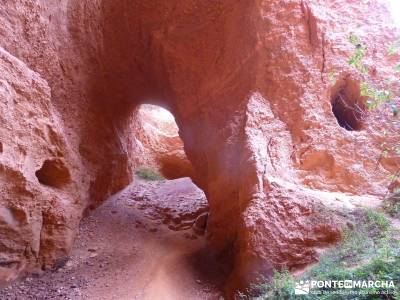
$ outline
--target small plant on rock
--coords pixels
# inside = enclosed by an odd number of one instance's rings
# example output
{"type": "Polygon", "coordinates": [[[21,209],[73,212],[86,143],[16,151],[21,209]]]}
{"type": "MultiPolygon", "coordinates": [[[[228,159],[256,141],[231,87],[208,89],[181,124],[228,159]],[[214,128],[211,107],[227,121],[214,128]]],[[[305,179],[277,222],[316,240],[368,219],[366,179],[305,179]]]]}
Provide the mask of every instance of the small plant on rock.
{"type": "Polygon", "coordinates": [[[295,280],[288,270],[285,270],[281,272],[275,271],[272,278],[270,282],[261,285],[257,287],[259,291],[262,291],[264,295],[262,297],[258,298],[259,300],[264,299],[296,299],[294,292],[295,284],[295,280]]]}
{"type": "Polygon", "coordinates": [[[299,278],[295,278],[286,271],[275,273],[271,281],[265,284],[258,286],[256,290],[263,291],[263,296],[255,298],[259,300],[274,299],[305,299],[346,300],[355,299],[359,300],[382,299],[400,300],[400,242],[398,238],[399,232],[390,226],[390,222],[383,213],[369,209],[362,209],[352,212],[347,216],[354,224],[351,229],[345,231],[342,241],[335,247],[327,251],[320,259],[318,264],[313,267],[299,278]],[[389,289],[374,287],[364,288],[360,294],[346,294],[326,293],[315,295],[311,293],[307,295],[295,296],[294,291],[295,283],[308,280],[328,281],[333,280],[343,281],[348,280],[360,280],[393,281],[396,287],[389,289]]]}
{"type": "Polygon", "coordinates": [[[152,181],[158,181],[166,179],[161,175],[161,174],[154,170],[146,168],[139,168],[135,173],[136,175],[145,180],[152,181]]]}
{"type": "MultiPolygon", "coordinates": [[[[392,135],[394,138],[386,140],[382,144],[382,153],[378,163],[381,158],[391,156],[398,160],[400,157],[400,143],[398,139],[398,130],[400,125],[399,116],[399,110],[400,100],[399,95],[400,91],[396,87],[397,78],[392,79],[378,82],[373,82],[369,76],[370,70],[364,62],[365,57],[368,53],[368,46],[357,36],[352,33],[349,37],[349,42],[354,46],[354,50],[347,63],[356,70],[361,78],[360,87],[360,95],[366,99],[365,106],[370,110],[375,110],[385,107],[391,111],[392,118],[389,120],[393,128],[387,128],[382,130],[385,137],[392,135]]],[[[393,58],[399,57],[400,53],[400,39],[388,47],[386,55],[393,58]]],[[[400,167],[397,165],[397,169],[392,176],[392,183],[396,183],[400,177],[400,167]]],[[[400,72],[400,62],[397,62],[393,69],[396,73],[400,72]]],[[[400,188],[400,186],[395,186],[395,188],[400,188]]],[[[392,209],[397,209],[395,205],[392,209]]]]}
{"type": "Polygon", "coordinates": [[[385,199],[383,206],[384,211],[391,216],[394,217],[400,218],[400,189],[396,189],[390,196],[385,199]]]}

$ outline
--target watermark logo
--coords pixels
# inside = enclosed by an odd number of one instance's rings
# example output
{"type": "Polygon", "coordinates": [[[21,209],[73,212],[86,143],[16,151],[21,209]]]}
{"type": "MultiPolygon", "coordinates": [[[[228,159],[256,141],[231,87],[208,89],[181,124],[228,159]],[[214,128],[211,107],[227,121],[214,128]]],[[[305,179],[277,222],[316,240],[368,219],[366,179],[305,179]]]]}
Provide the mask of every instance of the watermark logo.
{"type": "Polygon", "coordinates": [[[300,281],[295,283],[295,295],[304,295],[313,294],[317,295],[326,294],[356,295],[365,294],[369,294],[373,293],[382,295],[383,294],[387,295],[395,293],[394,292],[395,285],[393,281],[383,281],[361,280],[324,280],[326,281],[318,280],[308,280],[306,281],[300,281]]]}
{"type": "Polygon", "coordinates": [[[306,295],[310,293],[310,283],[307,279],[307,281],[304,281],[296,282],[295,287],[295,295],[306,295]]]}

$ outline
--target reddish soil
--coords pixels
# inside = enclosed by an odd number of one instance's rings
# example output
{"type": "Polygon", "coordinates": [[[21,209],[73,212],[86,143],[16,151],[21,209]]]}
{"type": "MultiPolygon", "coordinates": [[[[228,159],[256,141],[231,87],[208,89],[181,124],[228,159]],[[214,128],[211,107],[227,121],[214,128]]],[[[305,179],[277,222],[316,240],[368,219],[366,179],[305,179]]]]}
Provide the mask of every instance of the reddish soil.
{"type": "Polygon", "coordinates": [[[195,234],[191,227],[196,217],[207,210],[205,195],[187,178],[169,181],[147,182],[140,180],[113,196],[81,222],[79,235],[73,249],[69,260],[59,269],[47,272],[41,276],[27,278],[3,289],[0,294],[0,299],[119,299],[147,299],[151,300],[164,299],[219,299],[223,296],[220,291],[226,271],[208,248],[204,235],[195,234]]]}

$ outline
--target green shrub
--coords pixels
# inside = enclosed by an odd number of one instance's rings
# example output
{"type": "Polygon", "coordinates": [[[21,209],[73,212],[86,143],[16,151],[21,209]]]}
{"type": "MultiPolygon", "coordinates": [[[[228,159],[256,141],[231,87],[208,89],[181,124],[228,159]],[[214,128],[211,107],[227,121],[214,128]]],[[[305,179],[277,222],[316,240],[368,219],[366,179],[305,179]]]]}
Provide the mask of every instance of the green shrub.
{"type": "MultiPolygon", "coordinates": [[[[355,224],[353,229],[344,232],[342,241],[336,246],[327,251],[320,259],[319,263],[299,278],[295,279],[286,271],[282,273],[276,273],[270,282],[257,287],[263,292],[263,296],[256,299],[321,299],[325,300],[342,299],[395,299],[400,300],[400,242],[396,236],[398,234],[395,229],[390,227],[390,223],[383,213],[369,209],[363,209],[355,212],[349,216],[355,224]],[[384,280],[394,280],[396,288],[393,295],[343,295],[339,294],[313,295],[312,294],[293,297],[294,283],[301,280],[384,280]]],[[[377,292],[385,289],[370,288],[362,292],[377,292]]]]}
{"type": "Polygon", "coordinates": [[[385,236],[390,226],[390,222],[383,213],[370,209],[365,209],[364,212],[366,217],[365,224],[366,229],[368,232],[370,238],[382,237],[385,236]]]}
{"type": "Polygon", "coordinates": [[[289,271],[285,270],[281,272],[275,271],[272,278],[270,282],[265,283],[255,287],[254,289],[259,293],[262,292],[263,296],[256,299],[260,300],[273,299],[279,300],[277,299],[296,299],[294,293],[295,284],[295,280],[289,271]]]}
{"type": "Polygon", "coordinates": [[[384,211],[390,215],[390,216],[400,218],[400,191],[397,191],[384,200],[383,207],[384,211]]]}
{"type": "Polygon", "coordinates": [[[146,168],[139,168],[135,173],[136,175],[145,180],[152,181],[157,181],[164,180],[164,177],[159,173],[157,171],[146,168]]]}

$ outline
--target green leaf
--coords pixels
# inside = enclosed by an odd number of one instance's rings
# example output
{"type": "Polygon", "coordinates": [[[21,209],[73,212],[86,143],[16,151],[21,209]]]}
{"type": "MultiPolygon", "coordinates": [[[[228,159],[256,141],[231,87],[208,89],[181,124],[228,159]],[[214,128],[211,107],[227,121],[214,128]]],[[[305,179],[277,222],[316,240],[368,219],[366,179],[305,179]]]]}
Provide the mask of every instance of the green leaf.
{"type": "Polygon", "coordinates": [[[380,90],[376,89],[371,86],[366,82],[362,82],[360,85],[360,92],[361,96],[365,97],[369,97],[366,103],[367,108],[370,109],[375,109],[381,105],[381,104],[386,102],[390,102],[392,98],[392,93],[388,90],[380,90]]]}
{"type": "Polygon", "coordinates": [[[388,48],[387,54],[390,55],[396,55],[398,52],[400,48],[400,40],[397,41],[391,44],[388,48]]]}
{"type": "Polygon", "coordinates": [[[337,74],[333,71],[332,71],[328,73],[328,78],[331,84],[334,85],[335,85],[337,80],[336,81],[337,74]]]}
{"type": "Polygon", "coordinates": [[[354,45],[355,46],[359,45],[360,43],[361,45],[361,41],[359,37],[354,34],[350,34],[349,39],[350,43],[354,45]]]}
{"type": "Polygon", "coordinates": [[[351,38],[352,43],[355,45],[356,49],[355,51],[349,59],[348,64],[354,67],[359,71],[364,74],[368,71],[367,67],[363,64],[363,60],[367,50],[367,47],[366,47],[360,43],[355,43],[360,40],[358,40],[354,38],[351,38]]]}
{"type": "Polygon", "coordinates": [[[390,55],[395,55],[397,52],[397,47],[396,47],[393,45],[391,45],[388,49],[387,54],[390,55]]]}

